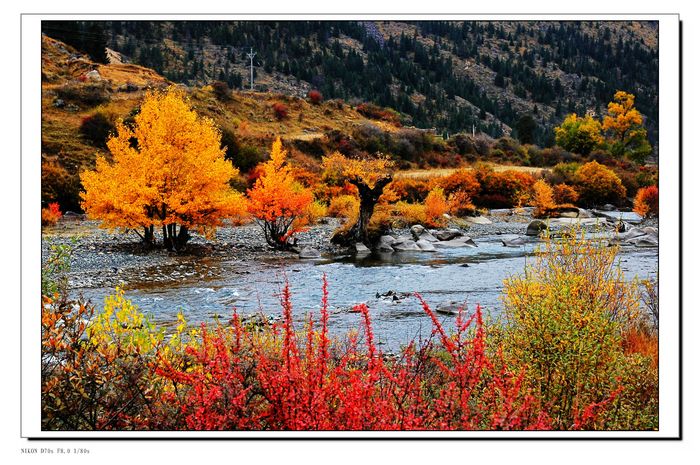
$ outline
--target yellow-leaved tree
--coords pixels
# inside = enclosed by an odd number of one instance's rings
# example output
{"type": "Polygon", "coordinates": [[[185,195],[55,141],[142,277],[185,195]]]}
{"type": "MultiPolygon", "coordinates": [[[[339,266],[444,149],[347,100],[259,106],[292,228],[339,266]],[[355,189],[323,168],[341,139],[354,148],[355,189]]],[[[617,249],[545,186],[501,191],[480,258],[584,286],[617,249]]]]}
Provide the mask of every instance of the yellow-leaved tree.
{"type": "Polygon", "coordinates": [[[357,187],[360,203],[360,207],[356,222],[350,229],[341,229],[334,234],[332,241],[339,244],[347,245],[358,242],[371,246],[373,241],[368,232],[368,227],[376,205],[384,192],[384,188],[392,181],[394,164],[391,160],[383,156],[356,158],[349,158],[338,152],[335,152],[322,160],[324,180],[330,184],[339,184],[347,182],[357,187]]]}
{"type": "Polygon", "coordinates": [[[239,172],[224,157],[224,151],[220,146],[220,133],[212,120],[199,116],[191,107],[182,90],[172,87],[164,91],[154,91],[147,93],[132,126],[119,121],[116,134],[106,142],[112,157],[111,163],[102,157],[98,157],[95,170],[82,173],[81,205],[89,217],[101,220],[103,226],[110,228],[124,228],[136,231],[148,246],[154,245],[156,228],[162,229],[163,245],[170,250],[181,250],[190,238],[189,229],[208,235],[227,218],[243,213],[245,202],[242,194],[232,189],[228,182],[239,172]]]}
{"type": "Polygon", "coordinates": [[[611,154],[618,157],[624,156],[642,165],[652,150],[647,137],[647,132],[643,125],[643,119],[641,114],[634,106],[635,98],[633,94],[622,91],[617,91],[612,102],[608,103],[608,115],[604,116],[602,128],[608,135],[611,154]]]}
{"type": "Polygon", "coordinates": [[[303,187],[293,176],[291,167],[286,161],[287,152],[282,149],[282,140],[278,137],[273,144],[270,159],[262,165],[262,174],[256,181],[252,189],[248,190],[249,201],[248,210],[254,217],[263,230],[267,243],[275,248],[288,249],[292,244],[290,237],[305,225],[306,219],[305,214],[313,200],[313,196],[310,190],[303,187]]]}

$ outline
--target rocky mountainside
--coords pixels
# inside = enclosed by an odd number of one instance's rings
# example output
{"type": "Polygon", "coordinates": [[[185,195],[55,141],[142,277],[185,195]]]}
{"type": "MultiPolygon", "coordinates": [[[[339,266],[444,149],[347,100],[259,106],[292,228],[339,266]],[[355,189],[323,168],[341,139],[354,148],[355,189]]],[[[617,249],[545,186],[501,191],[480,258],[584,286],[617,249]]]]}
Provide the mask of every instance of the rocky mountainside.
{"type": "Polygon", "coordinates": [[[567,112],[603,114],[616,89],[635,93],[654,147],[658,138],[658,24],[654,22],[602,21],[479,21],[195,21],[173,22],[114,21],[108,22],[44,22],[44,32],[80,47],[99,61],[108,58],[99,52],[102,43],[127,61],[152,68],[172,81],[196,86],[224,80],[232,88],[249,87],[249,51],[254,50],[255,90],[303,96],[311,89],[318,89],[327,98],[342,98],[351,102],[369,101],[401,111],[405,125],[436,129],[450,135],[459,132],[483,131],[493,137],[513,135],[513,128],[523,115],[532,115],[537,122],[536,141],[541,147],[553,144],[552,128],[560,123],[567,112]]]}

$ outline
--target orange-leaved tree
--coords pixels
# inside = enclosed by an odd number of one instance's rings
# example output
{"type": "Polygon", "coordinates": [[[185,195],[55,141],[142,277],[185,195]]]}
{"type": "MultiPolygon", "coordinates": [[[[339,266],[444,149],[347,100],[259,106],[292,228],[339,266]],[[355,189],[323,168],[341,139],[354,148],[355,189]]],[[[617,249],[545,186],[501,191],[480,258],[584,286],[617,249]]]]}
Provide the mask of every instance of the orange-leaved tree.
{"type": "Polygon", "coordinates": [[[313,196],[310,190],[305,188],[294,178],[291,167],[286,161],[287,151],[282,149],[282,140],[278,137],[273,144],[270,159],[262,165],[262,174],[256,181],[252,189],[248,190],[249,201],[248,210],[254,217],[263,230],[267,243],[273,247],[285,249],[293,245],[289,238],[304,226],[304,214],[313,200],[313,196]]]}
{"type": "Polygon", "coordinates": [[[604,117],[602,128],[608,135],[612,155],[619,157],[625,156],[642,165],[652,150],[647,138],[647,132],[643,125],[643,119],[641,113],[634,107],[635,95],[622,91],[617,91],[612,102],[608,103],[608,115],[604,117]]]}
{"type": "Polygon", "coordinates": [[[192,109],[183,92],[172,86],[168,90],[148,92],[131,126],[118,122],[116,135],[106,142],[112,157],[112,162],[98,156],[95,170],[82,173],[82,206],[90,218],[102,220],[102,224],[109,228],[124,228],[136,231],[148,246],[155,244],[155,233],[157,226],[162,229],[164,247],[173,250],[181,250],[190,237],[190,228],[209,236],[224,219],[244,212],[244,196],[230,187],[229,182],[237,173],[237,169],[224,159],[224,151],[220,146],[220,133],[212,120],[200,116],[192,109]]]}
{"type": "Polygon", "coordinates": [[[333,242],[346,245],[359,242],[371,245],[372,241],[368,232],[368,227],[376,205],[383,193],[385,188],[392,180],[394,163],[386,157],[382,156],[358,158],[347,157],[337,151],[322,160],[324,180],[330,184],[347,182],[357,187],[360,203],[359,211],[356,222],[351,228],[338,231],[333,237],[333,242]]]}

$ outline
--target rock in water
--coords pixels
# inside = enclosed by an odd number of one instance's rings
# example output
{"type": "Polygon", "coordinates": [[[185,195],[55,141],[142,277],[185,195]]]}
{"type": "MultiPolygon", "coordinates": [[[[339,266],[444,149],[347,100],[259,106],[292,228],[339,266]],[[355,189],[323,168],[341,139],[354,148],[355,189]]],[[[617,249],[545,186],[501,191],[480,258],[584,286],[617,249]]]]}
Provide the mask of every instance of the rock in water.
{"type": "Polygon", "coordinates": [[[448,241],[464,235],[463,232],[457,229],[445,229],[447,230],[442,230],[435,233],[434,236],[441,241],[448,241]]]}
{"type": "Polygon", "coordinates": [[[421,250],[417,243],[415,241],[409,240],[405,240],[400,242],[393,245],[393,249],[396,251],[419,251],[421,250]]]}
{"type": "Polygon", "coordinates": [[[419,240],[421,235],[425,230],[425,228],[421,225],[418,224],[411,226],[410,231],[412,235],[414,240],[419,240]]]}
{"type": "Polygon", "coordinates": [[[526,232],[526,236],[538,236],[543,231],[549,230],[547,224],[540,220],[533,220],[528,224],[526,232]]]}
{"type": "Polygon", "coordinates": [[[388,235],[384,235],[380,237],[380,238],[378,243],[376,247],[377,251],[382,252],[393,252],[394,250],[392,246],[396,241],[395,237],[388,235]]]}
{"type": "Polygon", "coordinates": [[[438,239],[432,234],[428,231],[424,231],[419,237],[417,240],[424,240],[430,242],[436,242],[440,239],[438,239]]]}
{"type": "Polygon", "coordinates": [[[657,237],[652,235],[644,235],[646,236],[637,237],[628,241],[628,242],[633,244],[637,247],[658,247],[659,243],[657,237]]]}
{"type": "Polygon", "coordinates": [[[436,251],[436,249],[432,242],[422,239],[419,240],[415,242],[421,250],[424,251],[428,252],[432,252],[436,251]]]}
{"type": "Polygon", "coordinates": [[[354,245],[354,250],[357,255],[366,255],[370,253],[371,253],[370,249],[366,247],[363,243],[359,242],[354,245]]]}
{"type": "Polygon", "coordinates": [[[470,237],[466,236],[462,236],[451,240],[445,241],[440,241],[433,244],[436,247],[452,248],[465,247],[478,247],[475,243],[470,237]]]}
{"type": "Polygon", "coordinates": [[[526,243],[525,239],[521,237],[516,237],[518,238],[510,239],[502,239],[501,241],[505,247],[518,247],[523,245],[526,243]]]}
{"type": "Polygon", "coordinates": [[[303,248],[302,248],[300,252],[299,253],[299,258],[302,259],[311,259],[320,258],[321,256],[320,251],[314,248],[307,246],[303,248]]]}

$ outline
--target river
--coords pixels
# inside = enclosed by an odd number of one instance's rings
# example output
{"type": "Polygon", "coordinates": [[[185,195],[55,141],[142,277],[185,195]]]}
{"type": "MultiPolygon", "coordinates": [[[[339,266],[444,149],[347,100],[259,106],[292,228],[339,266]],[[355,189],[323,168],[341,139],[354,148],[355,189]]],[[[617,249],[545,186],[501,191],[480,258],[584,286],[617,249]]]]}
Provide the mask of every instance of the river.
{"type": "MultiPolygon", "coordinates": [[[[251,264],[220,256],[199,258],[188,256],[176,257],[165,272],[171,277],[168,282],[140,279],[147,276],[148,270],[122,277],[126,296],[157,323],[167,326],[174,322],[176,313],[181,310],[190,324],[209,322],[217,318],[227,322],[235,306],[239,314],[249,314],[260,310],[272,316],[281,316],[279,296],[286,280],[290,284],[296,327],[301,328],[309,311],[319,314],[322,292],[322,276],[327,276],[331,312],[330,329],[333,335],[341,335],[360,326],[360,314],[348,311],[354,304],[366,303],[370,309],[375,337],[385,350],[395,350],[412,339],[429,336],[431,329],[430,321],[414,296],[404,297],[400,293],[420,293],[433,309],[465,305],[471,313],[479,303],[485,313],[497,317],[502,308],[501,297],[504,279],[515,274],[522,273],[537,243],[534,239],[519,247],[505,247],[500,240],[517,237],[507,234],[487,236],[476,239],[477,248],[439,249],[434,253],[407,252],[388,254],[373,254],[363,258],[348,256],[310,260],[274,258],[251,264]],[[380,296],[392,290],[399,296],[380,296]]],[[[656,277],[658,265],[658,248],[625,247],[621,248],[618,260],[626,279],[656,277]]],[[[113,291],[113,287],[85,287],[72,290],[99,304],[113,291]]],[[[455,316],[441,315],[448,328],[455,316]]]]}

